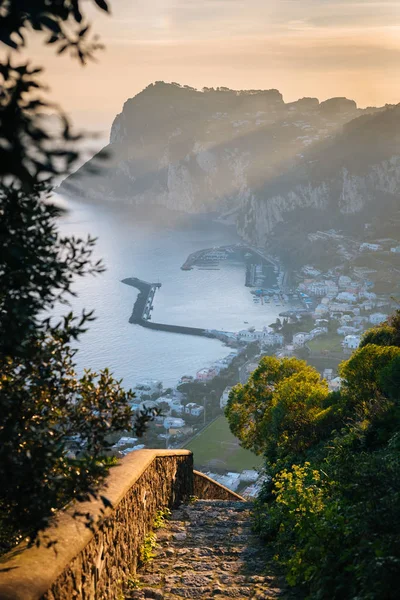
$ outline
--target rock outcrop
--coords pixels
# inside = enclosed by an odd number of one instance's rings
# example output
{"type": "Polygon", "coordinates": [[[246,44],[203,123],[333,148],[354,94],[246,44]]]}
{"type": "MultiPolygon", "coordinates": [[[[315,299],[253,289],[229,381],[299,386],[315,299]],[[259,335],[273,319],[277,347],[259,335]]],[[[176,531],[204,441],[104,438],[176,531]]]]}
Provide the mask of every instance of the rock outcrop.
{"type": "Polygon", "coordinates": [[[347,216],[368,212],[376,200],[398,198],[400,187],[400,107],[359,110],[354,101],[343,98],[333,98],[320,104],[316,98],[304,98],[286,105],[278,90],[260,90],[235,91],[225,88],[196,90],[187,86],[157,82],[126,102],[121,113],[114,119],[108,147],[61,185],[61,192],[76,194],[95,202],[125,202],[137,208],[158,206],[187,213],[218,213],[223,217],[237,222],[238,232],[250,241],[263,245],[275,228],[301,208],[326,214],[326,224],[347,216]]]}

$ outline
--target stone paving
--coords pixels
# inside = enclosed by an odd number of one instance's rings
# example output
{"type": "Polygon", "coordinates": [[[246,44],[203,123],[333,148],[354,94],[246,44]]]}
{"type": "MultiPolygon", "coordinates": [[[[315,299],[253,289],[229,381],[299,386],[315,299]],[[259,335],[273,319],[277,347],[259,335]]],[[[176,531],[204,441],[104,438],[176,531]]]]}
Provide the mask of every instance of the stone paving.
{"type": "Polygon", "coordinates": [[[265,548],[251,530],[250,503],[236,501],[198,500],[191,504],[184,505],[173,512],[165,527],[156,531],[157,539],[154,559],[148,562],[138,573],[137,589],[132,590],[124,596],[128,600],[164,600],[189,598],[207,600],[245,599],[266,600],[295,598],[285,587],[283,580],[274,572],[265,548]]]}

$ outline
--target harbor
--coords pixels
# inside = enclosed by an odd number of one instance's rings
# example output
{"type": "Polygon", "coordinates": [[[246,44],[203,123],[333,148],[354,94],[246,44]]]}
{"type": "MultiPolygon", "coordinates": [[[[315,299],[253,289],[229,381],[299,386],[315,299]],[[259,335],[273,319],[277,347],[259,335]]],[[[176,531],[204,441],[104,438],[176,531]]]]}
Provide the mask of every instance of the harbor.
{"type": "Polygon", "coordinates": [[[234,244],[202,249],[191,253],[181,267],[181,269],[186,271],[191,270],[196,266],[200,268],[205,266],[216,267],[220,260],[236,259],[245,260],[251,258],[259,262],[268,264],[279,270],[279,263],[277,259],[265,253],[262,249],[249,245],[238,243],[234,244]]]}
{"type": "Polygon", "coordinates": [[[153,308],[153,303],[156,290],[161,287],[161,283],[151,283],[132,277],[122,280],[123,283],[139,290],[139,293],[133,308],[129,323],[140,325],[149,329],[194,336],[199,336],[218,339],[226,342],[232,334],[220,331],[194,327],[169,324],[152,322],[151,319],[151,312],[153,308]]]}
{"type": "MultiPolygon", "coordinates": [[[[195,268],[202,271],[213,271],[220,270],[220,262],[229,261],[234,264],[243,263],[245,267],[245,278],[244,285],[251,289],[254,304],[279,306],[283,307],[289,298],[284,291],[285,273],[280,270],[279,262],[261,249],[243,244],[234,244],[202,249],[191,253],[181,267],[184,272],[195,268]]],[[[234,343],[239,341],[238,333],[216,329],[210,329],[197,327],[156,322],[152,320],[153,303],[157,289],[161,288],[161,283],[150,283],[134,277],[123,279],[122,283],[137,288],[139,292],[130,317],[129,322],[149,329],[194,336],[198,336],[218,339],[224,342],[234,343]]]]}

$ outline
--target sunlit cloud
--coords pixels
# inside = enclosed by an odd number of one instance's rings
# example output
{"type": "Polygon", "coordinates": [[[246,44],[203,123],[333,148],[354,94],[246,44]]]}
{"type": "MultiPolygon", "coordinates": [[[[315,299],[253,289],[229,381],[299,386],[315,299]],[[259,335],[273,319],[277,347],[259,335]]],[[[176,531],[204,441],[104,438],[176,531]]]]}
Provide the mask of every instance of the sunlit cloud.
{"type": "Polygon", "coordinates": [[[88,119],[107,114],[108,124],[127,98],[134,95],[154,80],[177,81],[197,87],[225,85],[235,88],[279,88],[287,102],[303,96],[316,96],[322,99],[335,95],[353,97],[361,106],[400,102],[400,2],[368,0],[154,0],[111,0],[112,12],[111,19],[92,7],[90,17],[107,48],[97,64],[82,71],[68,59],[55,57],[50,50],[35,45],[35,59],[46,64],[55,99],[74,114],[87,114],[88,119]]]}

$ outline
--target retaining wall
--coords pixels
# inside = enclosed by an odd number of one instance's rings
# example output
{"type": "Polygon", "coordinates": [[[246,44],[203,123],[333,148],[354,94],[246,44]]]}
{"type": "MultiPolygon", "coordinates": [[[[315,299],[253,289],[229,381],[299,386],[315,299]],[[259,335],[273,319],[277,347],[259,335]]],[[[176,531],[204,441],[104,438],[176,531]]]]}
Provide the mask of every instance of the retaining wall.
{"type": "Polygon", "coordinates": [[[110,502],[112,506],[105,509],[101,500],[75,504],[58,513],[40,546],[28,548],[22,544],[0,560],[0,600],[117,600],[128,578],[135,576],[141,546],[147,533],[151,531],[157,511],[166,507],[173,508],[193,496],[205,499],[237,500],[239,496],[200,473],[193,471],[193,454],[186,450],[141,450],[130,453],[118,466],[112,468],[102,493],[110,502]],[[93,531],[86,527],[84,522],[72,517],[77,508],[82,513],[88,513],[96,524],[93,531]],[[56,547],[46,548],[46,540],[57,540],[56,547]]]}

